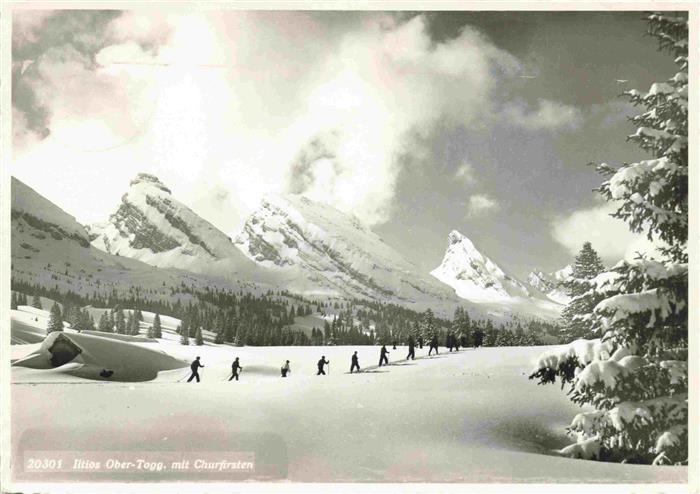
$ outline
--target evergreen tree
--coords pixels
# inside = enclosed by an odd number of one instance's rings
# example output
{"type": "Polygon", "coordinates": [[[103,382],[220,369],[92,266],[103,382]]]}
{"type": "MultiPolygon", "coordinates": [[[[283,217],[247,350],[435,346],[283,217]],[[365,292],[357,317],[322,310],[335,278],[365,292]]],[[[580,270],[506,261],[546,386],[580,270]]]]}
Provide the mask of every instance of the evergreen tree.
{"type": "Polygon", "coordinates": [[[17,302],[17,296],[15,292],[12,292],[11,299],[11,310],[16,310],[18,305],[17,302]]]}
{"type": "Polygon", "coordinates": [[[156,313],[153,323],[152,327],[153,329],[153,338],[162,338],[162,333],[161,320],[159,314],[160,313],[156,313]]]}
{"type": "Polygon", "coordinates": [[[116,332],[119,334],[126,334],[126,326],[123,312],[120,307],[116,313],[116,323],[115,321],[116,327],[116,332]]]}
{"type": "Polygon", "coordinates": [[[467,311],[462,307],[458,307],[455,311],[455,313],[452,325],[452,332],[460,345],[464,346],[468,345],[471,339],[471,322],[467,311]]]}
{"type": "Polygon", "coordinates": [[[129,311],[127,315],[127,318],[125,328],[125,334],[129,335],[133,335],[134,318],[133,311],[129,311]]]}
{"type": "Polygon", "coordinates": [[[49,320],[47,326],[47,335],[55,331],[63,331],[63,323],[61,311],[59,306],[55,301],[51,308],[50,313],[49,320]]]}
{"type": "Polygon", "coordinates": [[[421,336],[424,341],[430,341],[434,337],[438,335],[437,325],[436,324],[434,315],[432,310],[429,307],[423,314],[422,320],[421,331],[421,336]]]}
{"type": "Polygon", "coordinates": [[[195,334],[195,343],[197,346],[201,346],[204,344],[201,327],[198,327],[195,334]]]}
{"type": "Polygon", "coordinates": [[[214,341],[214,343],[218,344],[222,344],[225,342],[224,337],[224,330],[222,329],[218,330],[217,330],[214,341]]]}
{"type": "Polygon", "coordinates": [[[483,345],[491,347],[496,346],[497,342],[498,332],[495,328],[491,320],[487,320],[486,325],[484,330],[483,345]]]}
{"type": "Polygon", "coordinates": [[[582,337],[589,336],[589,328],[585,321],[580,320],[580,316],[590,313],[600,300],[595,298],[582,296],[588,291],[588,281],[594,278],[605,269],[597,253],[592,247],[590,242],[585,242],[580,252],[576,257],[571,278],[563,284],[571,300],[562,311],[562,331],[565,339],[569,341],[582,337]]]}
{"type": "Polygon", "coordinates": [[[131,324],[131,329],[130,334],[136,336],[140,335],[140,326],[139,322],[138,313],[135,313],[132,319],[131,324]]]}
{"type": "Polygon", "coordinates": [[[323,334],[324,338],[324,342],[330,340],[331,336],[331,327],[327,320],[324,319],[324,330],[323,334]]]}
{"type": "Polygon", "coordinates": [[[596,283],[589,283],[589,296],[603,298],[586,317],[590,330],[601,337],[556,354],[543,355],[531,377],[543,383],[554,382],[557,377],[572,386],[569,395],[574,402],[594,408],[575,416],[569,430],[578,436],[578,442],[562,450],[565,455],[628,462],[663,464],[688,462],[688,143],[688,20],[665,12],[648,15],[649,33],[658,39],[662,50],[669,51],[679,68],[677,74],[666,82],[653,84],[648,92],[627,91],[630,101],[646,110],[631,120],[639,127],[630,139],[652,155],[652,159],[626,164],[617,169],[604,164],[598,168],[607,178],[599,190],[605,199],[615,202],[618,208],[614,216],[625,221],[633,232],[645,232],[649,239],[661,244],[654,257],[639,256],[633,261],[620,261],[596,283]]]}
{"type": "Polygon", "coordinates": [[[472,336],[472,341],[474,348],[476,348],[480,347],[485,344],[484,343],[485,335],[483,330],[478,326],[476,326],[473,331],[472,336]]]}
{"type": "Polygon", "coordinates": [[[181,336],[180,337],[180,343],[183,345],[189,345],[189,332],[185,324],[185,323],[184,319],[181,324],[178,328],[179,331],[181,336]]]}
{"type": "Polygon", "coordinates": [[[235,327],[235,320],[230,320],[225,323],[225,327],[223,335],[224,342],[234,342],[235,334],[236,334],[235,327]]]}
{"type": "Polygon", "coordinates": [[[38,294],[34,294],[32,301],[32,307],[39,309],[43,309],[40,297],[38,294]]]}
{"type": "Polygon", "coordinates": [[[85,329],[91,331],[95,331],[95,325],[93,317],[90,314],[87,310],[84,311],[85,321],[85,329]]]}

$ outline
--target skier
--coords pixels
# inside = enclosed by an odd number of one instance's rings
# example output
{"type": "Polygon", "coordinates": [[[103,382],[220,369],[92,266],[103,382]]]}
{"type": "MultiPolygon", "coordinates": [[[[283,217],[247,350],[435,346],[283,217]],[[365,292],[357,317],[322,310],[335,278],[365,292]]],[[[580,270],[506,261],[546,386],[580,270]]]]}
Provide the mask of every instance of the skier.
{"type": "Polygon", "coordinates": [[[350,373],[352,374],[354,369],[357,369],[358,374],[361,370],[359,365],[357,351],[355,351],[351,358],[351,366],[350,373]]]}
{"type": "Polygon", "coordinates": [[[240,365],[239,359],[237,356],[232,364],[232,374],[228,381],[230,381],[234,379],[234,377],[237,382],[239,379],[239,372],[243,369],[240,365]]]}
{"type": "Polygon", "coordinates": [[[317,362],[318,370],[317,375],[326,375],[325,371],[324,370],[324,365],[330,363],[329,361],[325,360],[325,356],[321,356],[323,357],[317,362]]]}
{"type": "Polygon", "coordinates": [[[196,382],[200,382],[200,377],[198,373],[198,369],[201,368],[205,367],[201,364],[199,356],[197,356],[190,366],[191,368],[192,373],[187,382],[189,382],[196,378],[196,382]]]}
{"type": "Polygon", "coordinates": [[[391,353],[385,348],[387,347],[383,345],[381,349],[380,354],[379,366],[380,368],[383,364],[388,365],[389,363],[387,356],[388,353],[391,353]]]}
{"type": "Polygon", "coordinates": [[[286,360],[285,364],[282,366],[281,371],[281,377],[287,377],[287,374],[291,371],[290,366],[290,361],[288,360],[286,360]]]}
{"type": "Polygon", "coordinates": [[[415,358],[415,342],[413,338],[413,336],[409,336],[408,344],[409,350],[408,354],[406,358],[407,360],[409,359],[414,360],[415,358]]]}
{"type": "Polygon", "coordinates": [[[436,352],[436,356],[439,352],[438,351],[438,341],[437,336],[435,336],[431,339],[430,343],[429,352],[429,357],[434,349],[436,352]]]}
{"type": "Polygon", "coordinates": [[[393,350],[394,350],[398,349],[396,347],[396,341],[394,341],[393,344],[393,350]]]}

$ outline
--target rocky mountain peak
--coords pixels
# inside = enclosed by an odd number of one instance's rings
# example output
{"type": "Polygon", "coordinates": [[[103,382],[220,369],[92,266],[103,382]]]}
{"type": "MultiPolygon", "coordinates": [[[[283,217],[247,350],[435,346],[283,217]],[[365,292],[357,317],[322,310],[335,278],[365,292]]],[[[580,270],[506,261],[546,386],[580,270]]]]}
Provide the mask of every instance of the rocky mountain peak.
{"type": "Polygon", "coordinates": [[[513,297],[528,297],[529,293],[526,287],[514,278],[508,275],[494,262],[478,250],[469,238],[454,229],[448,236],[448,246],[441,265],[430,273],[435,277],[455,289],[457,295],[463,298],[477,302],[494,301],[506,299],[513,297]]]}
{"type": "Polygon", "coordinates": [[[162,183],[159,178],[154,175],[147,173],[138,173],[136,177],[130,182],[130,186],[145,184],[153,186],[171,195],[171,190],[162,183]]]}

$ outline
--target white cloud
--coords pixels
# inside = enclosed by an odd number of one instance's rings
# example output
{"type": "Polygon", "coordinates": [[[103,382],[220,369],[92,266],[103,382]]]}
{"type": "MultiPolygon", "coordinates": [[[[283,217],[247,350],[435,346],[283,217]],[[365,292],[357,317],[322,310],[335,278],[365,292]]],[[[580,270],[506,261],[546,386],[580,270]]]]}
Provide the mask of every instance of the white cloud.
{"type": "Polygon", "coordinates": [[[536,108],[531,109],[522,103],[512,103],[505,106],[503,112],[503,117],[507,123],[525,128],[529,130],[550,130],[562,128],[567,128],[572,129],[578,127],[582,121],[582,112],[575,107],[561,103],[539,98],[536,108]]]}
{"type": "Polygon", "coordinates": [[[454,178],[459,181],[465,185],[472,185],[476,183],[475,169],[474,166],[467,162],[463,162],[457,169],[455,173],[454,178]]]}
{"type": "MultiPolygon", "coordinates": [[[[369,225],[387,221],[400,168],[398,157],[412,146],[406,137],[412,132],[425,133],[434,125],[484,125],[496,119],[499,80],[518,76],[520,62],[467,25],[458,37],[439,44],[431,43],[422,15],[401,24],[381,14],[367,16],[363,22],[350,25],[340,36],[314,17],[302,12],[204,12],[159,16],[140,11],[127,13],[108,24],[107,34],[114,42],[97,53],[98,69],[68,45],[56,47],[37,60],[38,74],[33,84],[39,99],[51,110],[51,137],[17,154],[12,171],[84,222],[101,221],[112,212],[131,177],[142,170],[156,174],[185,202],[226,232],[232,233],[266,193],[300,192],[355,214],[369,225]],[[334,135],[330,153],[299,165],[300,156],[315,142],[334,135]],[[294,175],[303,171],[303,181],[294,175]]],[[[556,103],[540,102],[537,119],[523,110],[513,114],[517,124],[540,128],[567,123],[556,103]]],[[[498,207],[488,196],[473,196],[473,211],[481,212],[498,207]]],[[[465,168],[460,180],[471,181],[465,168]]]]}
{"type": "Polygon", "coordinates": [[[617,208],[611,203],[605,203],[591,208],[576,211],[568,215],[555,219],[552,224],[552,236],[574,256],[578,254],[584,242],[589,241],[593,247],[607,263],[612,264],[622,259],[633,260],[638,253],[652,253],[655,245],[642,235],[632,233],[628,228],[626,223],[619,219],[610,216],[617,208]]]}
{"type": "Polygon", "coordinates": [[[477,194],[471,196],[467,205],[467,216],[475,216],[498,210],[500,208],[500,204],[494,199],[486,194],[477,194]]]}

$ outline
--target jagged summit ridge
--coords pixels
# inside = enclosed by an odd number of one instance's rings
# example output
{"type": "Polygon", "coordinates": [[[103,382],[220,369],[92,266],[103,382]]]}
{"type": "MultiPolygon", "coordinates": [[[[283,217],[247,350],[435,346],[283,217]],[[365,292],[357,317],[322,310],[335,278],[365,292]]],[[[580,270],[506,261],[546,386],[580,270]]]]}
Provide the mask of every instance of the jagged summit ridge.
{"type": "Polygon", "coordinates": [[[261,201],[260,206],[248,219],[234,241],[244,254],[260,265],[272,269],[291,270],[297,273],[297,279],[304,279],[340,294],[356,297],[417,302],[444,301],[455,298],[447,289],[428,276],[421,275],[413,264],[392,248],[353,215],[342,212],[328,205],[319,203],[300,195],[287,195],[283,197],[268,197],[261,201]]]}
{"type": "Polygon", "coordinates": [[[524,285],[514,278],[508,275],[494,262],[478,250],[470,239],[455,229],[448,236],[448,246],[441,265],[431,272],[433,276],[455,289],[458,296],[476,302],[494,302],[503,301],[513,297],[530,297],[529,291],[524,285]]]}
{"type": "Polygon", "coordinates": [[[194,267],[208,261],[242,257],[229,238],[214,226],[199,216],[188,207],[173,197],[171,190],[154,175],[140,172],[130,183],[128,191],[122,196],[120,204],[107,222],[90,226],[90,234],[92,245],[106,252],[134,258],[161,267],[194,267]]]}
{"type": "Polygon", "coordinates": [[[162,183],[159,178],[154,175],[147,173],[138,173],[134,179],[130,181],[130,186],[133,186],[141,184],[145,184],[150,185],[170,194],[171,194],[171,190],[162,183]]]}
{"type": "Polygon", "coordinates": [[[542,293],[549,299],[557,303],[566,304],[571,300],[567,294],[563,283],[568,280],[572,275],[573,269],[570,264],[561,269],[551,273],[546,273],[536,270],[529,273],[527,281],[528,285],[542,293]]]}

